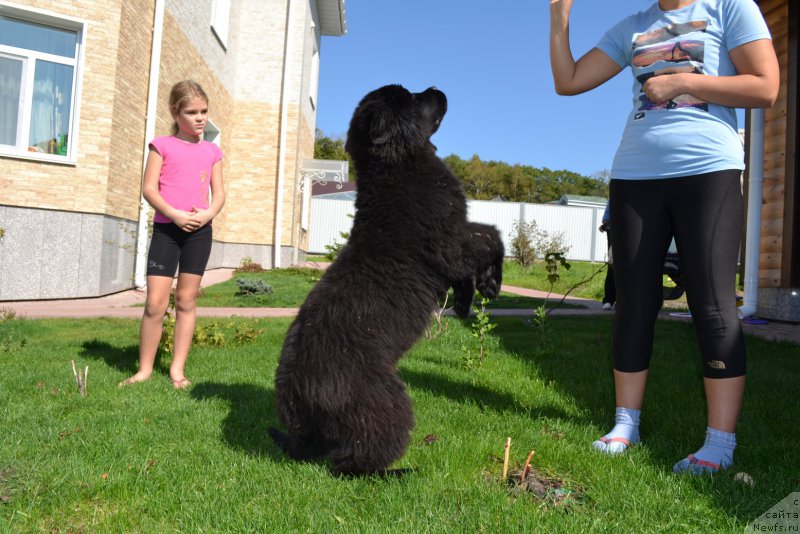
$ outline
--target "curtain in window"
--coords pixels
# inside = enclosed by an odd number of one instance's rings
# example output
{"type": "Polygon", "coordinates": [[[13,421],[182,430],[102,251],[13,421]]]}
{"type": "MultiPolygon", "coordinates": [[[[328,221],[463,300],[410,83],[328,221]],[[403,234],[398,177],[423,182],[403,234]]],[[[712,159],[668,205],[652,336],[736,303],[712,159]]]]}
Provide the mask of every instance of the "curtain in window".
{"type": "Polygon", "coordinates": [[[22,72],[23,65],[22,61],[6,57],[0,57],[0,145],[16,145],[19,113],[22,72]]]}
{"type": "Polygon", "coordinates": [[[63,155],[67,154],[68,138],[72,92],[73,67],[40,60],[36,62],[29,143],[29,150],[39,152],[63,155]]]}

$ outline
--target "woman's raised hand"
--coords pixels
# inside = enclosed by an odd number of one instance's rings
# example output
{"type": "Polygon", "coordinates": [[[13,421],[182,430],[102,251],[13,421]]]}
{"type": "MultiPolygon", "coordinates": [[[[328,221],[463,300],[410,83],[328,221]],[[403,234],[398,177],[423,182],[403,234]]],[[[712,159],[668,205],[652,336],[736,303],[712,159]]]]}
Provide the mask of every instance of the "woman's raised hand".
{"type": "Polygon", "coordinates": [[[558,7],[567,11],[567,12],[570,10],[574,0],[550,0],[551,7],[558,7]]]}
{"type": "Polygon", "coordinates": [[[565,26],[568,22],[573,0],[550,0],[551,23],[558,25],[565,26]]]}

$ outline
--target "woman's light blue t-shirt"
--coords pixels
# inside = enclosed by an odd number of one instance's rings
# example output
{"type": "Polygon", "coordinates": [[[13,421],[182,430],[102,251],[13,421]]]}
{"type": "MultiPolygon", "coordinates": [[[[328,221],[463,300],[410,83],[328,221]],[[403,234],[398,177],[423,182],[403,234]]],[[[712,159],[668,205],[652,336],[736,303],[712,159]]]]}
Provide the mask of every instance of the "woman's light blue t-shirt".
{"type": "Polygon", "coordinates": [[[666,103],[655,104],[642,91],[642,86],[650,77],[683,72],[714,76],[731,76],[737,74],[728,51],[751,41],[771,38],[768,28],[758,7],[753,0],[697,0],[692,4],[680,10],[666,12],[660,9],[657,2],[649,9],[626,18],[609,30],[596,46],[622,67],[630,66],[633,76],[633,104],[610,174],[611,179],[651,179],[687,176],[729,169],[744,169],[744,157],[734,109],[704,102],[689,95],[682,95],[666,103]]]}

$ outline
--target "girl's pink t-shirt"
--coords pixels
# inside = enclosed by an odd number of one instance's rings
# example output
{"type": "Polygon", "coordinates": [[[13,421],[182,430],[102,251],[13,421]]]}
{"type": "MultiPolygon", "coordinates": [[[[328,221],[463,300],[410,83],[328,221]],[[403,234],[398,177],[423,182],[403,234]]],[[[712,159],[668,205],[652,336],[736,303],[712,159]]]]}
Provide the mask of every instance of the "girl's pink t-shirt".
{"type": "MultiPolygon", "coordinates": [[[[208,209],[210,184],[213,165],[222,159],[222,151],[214,144],[205,140],[195,143],[183,141],[173,136],[159,136],[148,145],[162,156],[163,162],[159,179],[159,192],[163,199],[174,208],[189,212],[194,207],[201,209],[208,209]]],[[[167,223],[172,222],[169,218],[157,212],[154,217],[155,223],[167,223]]]]}

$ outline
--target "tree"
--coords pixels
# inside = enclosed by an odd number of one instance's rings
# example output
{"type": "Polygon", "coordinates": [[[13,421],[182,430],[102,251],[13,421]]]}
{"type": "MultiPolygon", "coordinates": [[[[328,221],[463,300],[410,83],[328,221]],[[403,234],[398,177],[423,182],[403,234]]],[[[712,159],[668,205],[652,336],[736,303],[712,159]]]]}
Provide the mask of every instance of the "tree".
{"type": "Polygon", "coordinates": [[[349,162],[348,180],[355,181],[356,178],[353,166],[349,156],[344,148],[345,141],[341,138],[332,138],[325,135],[318,128],[315,132],[314,159],[327,160],[345,160],[349,162]]]}
{"type": "MultiPolygon", "coordinates": [[[[608,180],[609,174],[607,170],[595,172],[590,177],[566,170],[558,170],[494,161],[482,161],[478,155],[474,155],[466,161],[453,153],[442,160],[462,183],[467,196],[473,199],[486,200],[501,196],[508,201],[534,203],[540,204],[559,200],[564,194],[607,197],[608,193],[608,180]]],[[[343,160],[351,161],[344,148],[345,143],[342,138],[334,138],[327,136],[320,130],[316,130],[314,157],[318,159],[343,160]]],[[[349,180],[356,181],[355,171],[351,162],[349,169],[349,180]]]]}
{"type": "Polygon", "coordinates": [[[607,173],[597,173],[591,178],[568,170],[554,170],[523,165],[511,165],[505,162],[483,161],[476,154],[466,161],[455,155],[449,155],[443,159],[453,173],[461,180],[468,198],[477,199],[489,199],[501,196],[509,201],[536,203],[545,203],[558,200],[565,194],[588,196],[607,196],[608,191],[607,173]]]}

